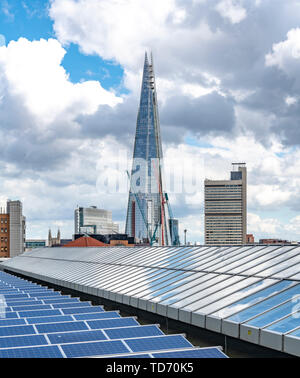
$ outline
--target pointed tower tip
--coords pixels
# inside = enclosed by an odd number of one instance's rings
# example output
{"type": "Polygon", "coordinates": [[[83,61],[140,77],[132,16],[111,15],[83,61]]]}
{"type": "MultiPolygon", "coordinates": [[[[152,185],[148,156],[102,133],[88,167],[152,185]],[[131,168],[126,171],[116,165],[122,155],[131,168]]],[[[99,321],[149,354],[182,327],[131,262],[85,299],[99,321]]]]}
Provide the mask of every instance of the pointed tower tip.
{"type": "Polygon", "coordinates": [[[149,64],[147,51],[145,51],[145,64],[149,64]]]}

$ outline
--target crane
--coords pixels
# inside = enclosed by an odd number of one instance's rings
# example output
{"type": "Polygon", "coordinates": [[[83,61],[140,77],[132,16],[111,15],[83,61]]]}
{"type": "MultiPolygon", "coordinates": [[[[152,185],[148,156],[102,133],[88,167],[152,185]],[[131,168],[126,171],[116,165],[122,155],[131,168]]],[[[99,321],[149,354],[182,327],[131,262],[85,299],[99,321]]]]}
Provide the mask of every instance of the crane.
{"type": "Polygon", "coordinates": [[[169,202],[168,194],[166,193],[165,192],[165,197],[168,208],[169,216],[170,216],[171,230],[172,244],[175,245],[180,245],[179,235],[178,234],[178,230],[175,229],[174,222],[173,223],[174,219],[173,214],[170,203],[169,202]]]}

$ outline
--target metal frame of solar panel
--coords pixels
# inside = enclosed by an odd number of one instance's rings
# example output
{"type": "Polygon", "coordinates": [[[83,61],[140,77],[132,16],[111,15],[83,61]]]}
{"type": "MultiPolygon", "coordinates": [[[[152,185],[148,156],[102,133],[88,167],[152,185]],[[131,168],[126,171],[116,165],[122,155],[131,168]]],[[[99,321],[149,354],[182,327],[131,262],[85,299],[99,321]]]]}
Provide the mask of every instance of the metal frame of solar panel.
{"type": "MultiPolygon", "coordinates": [[[[13,318],[0,319],[0,358],[50,358],[99,357],[109,355],[135,357],[136,351],[145,350],[152,352],[171,351],[180,348],[187,352],[196,349],[185,339],[184,335],[164,335],[158,325],[140,325],[134,317],[121,317],[118,311],[104,311],[103,306],[94,306],[88,301],[83,302],[76,298],[71,298],[60,293],[34,284],[0,271],[0,292],[2,289],[4,300],[9,299],[6,303],[6,316],[13,316],[13,318]],[[10,296],[3,288],[9,286],[11,294],[17,292],[22,296],[10,296]]],[[[150,358],[155,358],[155,355],[143,353],[150,358]]]]}

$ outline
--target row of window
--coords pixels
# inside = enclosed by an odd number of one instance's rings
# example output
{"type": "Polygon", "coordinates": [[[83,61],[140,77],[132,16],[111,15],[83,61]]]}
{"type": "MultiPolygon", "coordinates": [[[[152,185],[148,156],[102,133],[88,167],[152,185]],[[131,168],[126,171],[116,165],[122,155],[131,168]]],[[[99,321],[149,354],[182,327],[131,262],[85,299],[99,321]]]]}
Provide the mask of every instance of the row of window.
{"type": "Polygon", "coordinates": [[[3,225],[3,223],[7,224],[7,219],[0,218],[2,219],[0,220],[3,225]]]}

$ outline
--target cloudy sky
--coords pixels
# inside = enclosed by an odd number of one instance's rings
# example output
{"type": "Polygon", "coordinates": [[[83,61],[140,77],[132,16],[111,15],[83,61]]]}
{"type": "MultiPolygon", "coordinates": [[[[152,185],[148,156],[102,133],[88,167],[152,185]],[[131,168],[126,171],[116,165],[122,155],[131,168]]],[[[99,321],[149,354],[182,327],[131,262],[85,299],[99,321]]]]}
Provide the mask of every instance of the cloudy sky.
{"type": "Polygon", "coordinates": [[[175,192],[171,195],[173,214],[180,219],[180,234],[182,239],[184,227],[188,229],[188,240],[203,242],[203,178],[228,179],[232,162],[246,162],[248,170],[248,232],[254,234],[255,238],[274,237],[300,241],[300,0],[23,0],[0,0],[0,201],[3,206],[7,198],[22,200],[27,221],[27,238],[46,238],[49,226],[55,233],[60,226],[63,238],[70,238],[73,232],[74,207],[95,205],[112,210],[114,220],[124,229],[127,200],[126,190],[115,193],[105,190],[103,184],[108,171],[123,180],[126,168],[117,166],[121,156],[131,158],[139,98],[143,63],[145,51],[152,51],[154,56],[165,167],[185,165],[184,172],[191,176],[197,166],[198,184],[194,191],[175,192]]]}

